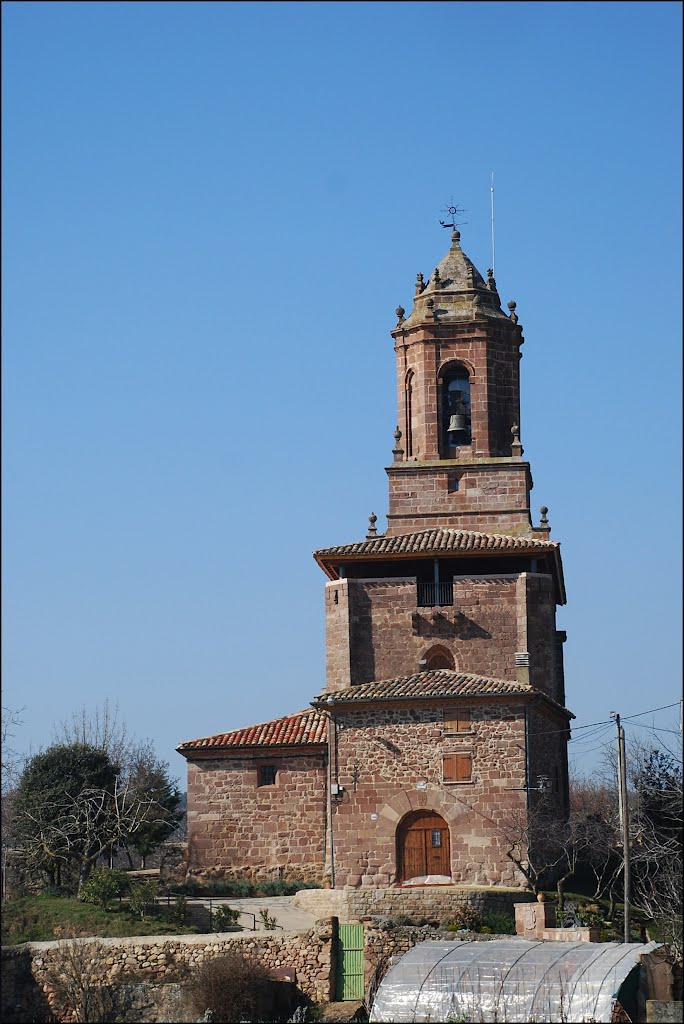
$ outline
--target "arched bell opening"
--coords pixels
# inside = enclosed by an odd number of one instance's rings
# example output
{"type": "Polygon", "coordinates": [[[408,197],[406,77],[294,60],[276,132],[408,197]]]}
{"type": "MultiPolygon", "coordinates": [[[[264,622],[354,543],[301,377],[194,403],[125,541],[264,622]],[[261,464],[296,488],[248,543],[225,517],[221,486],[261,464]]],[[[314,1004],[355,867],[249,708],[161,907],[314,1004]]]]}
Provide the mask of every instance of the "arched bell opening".
{"type": "Polygon", "coordinates": [[[442,457],[447,458],[455,457],[458,447],[472,444],[471,395],[469,370],[461,364],[455,363],[450,365],[442,372],[440,403],[441,410],[440,441],[442,457]]]}
{"type": "Polygon", "coordinates": [[[403,818],[397,829],[397,880],[402,884],[441,884],[451,881],[450,837],[448,824],[442,816],[431,810],[418,810],[410,813],[403,818]]]}

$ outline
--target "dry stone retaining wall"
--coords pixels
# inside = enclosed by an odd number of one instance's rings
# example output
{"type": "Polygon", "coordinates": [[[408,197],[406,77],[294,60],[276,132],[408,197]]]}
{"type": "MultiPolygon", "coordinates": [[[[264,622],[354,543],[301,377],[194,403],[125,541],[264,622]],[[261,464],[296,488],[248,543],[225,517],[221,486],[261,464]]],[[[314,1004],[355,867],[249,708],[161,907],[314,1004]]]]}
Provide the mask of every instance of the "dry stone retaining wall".
{"type": "MultiPolygon", "coordinates": [[[[149,978],[161,983],[176,981],[186,970],[233,950],[263,964],[269,970],[284,967],[295,969],[298,988],[316,1002],[327,1001],[331,998],[332,959],[332,927],[328,921],[305,933],[249,934],[218,933],[211,935],[137,937],[69,940],[85,944],[97,943],[97,955],[93,960],[93,982],[107,984],[149,978]]],[[[59,961],[61,942],[43,942],[2,949],[2,1021],[40,1020],[51,1001],[48,979],[49,967],[59,961]]]]}
{"type": "Polygon", "coordinates": [[[519,889],[483,889],[448,886],[429,888],[412,888],[305,890],[298,892],[293,899],[294,905],[315,915],[320,919],[336,916],[340,922],[345,923],[371,916],[425,918],[444,920],[457,909],[466,906],[471,907],[480,914],[496,911],[501,911],[514,916],[513,904],[535,901],[534,895],[519,889]]]}

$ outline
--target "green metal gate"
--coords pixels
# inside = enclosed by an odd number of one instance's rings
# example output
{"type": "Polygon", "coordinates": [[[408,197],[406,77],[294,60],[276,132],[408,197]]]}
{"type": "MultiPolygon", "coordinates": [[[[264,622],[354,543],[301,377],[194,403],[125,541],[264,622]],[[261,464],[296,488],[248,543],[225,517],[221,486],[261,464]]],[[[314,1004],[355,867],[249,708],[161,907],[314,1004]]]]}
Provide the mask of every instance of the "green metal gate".
{"type": "Polygon", "coordinates": [[[336,1000],[351,1000],[364,999],[364,929],[362,924],[339,924],[338,939],[336,985],[336,1000]]]}

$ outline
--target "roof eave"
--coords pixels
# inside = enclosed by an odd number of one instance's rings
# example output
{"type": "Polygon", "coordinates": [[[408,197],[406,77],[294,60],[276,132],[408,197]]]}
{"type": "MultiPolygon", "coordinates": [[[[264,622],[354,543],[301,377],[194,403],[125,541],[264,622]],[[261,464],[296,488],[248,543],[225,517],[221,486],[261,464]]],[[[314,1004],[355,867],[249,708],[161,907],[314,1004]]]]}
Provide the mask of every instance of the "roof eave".
{"type": "Polygon", "coordinates": [[[325,741],[307,742],[299,744],[283,744],[275,745],[263,744],[220,746],[177,747],[175,751],[187,759],[191,757],[207,758],[226,757],[233,755],[263,753],[281,756],[288,754],[297,754],[323,751],[327,745],[325,741]]]}
{"type": "Polygon", "coordinates": [[[348,700],[336,698],[330,703],[327,698],[319,701],[315,699],[309,703],[316,709],[324,708],[331,712],[335,705],[346,707],[361,707],[380,704],[427,702],[430,701],[442,703],[446,701],[480,699],[504,701],[519,700],[526,703],[533,699],[541,699],[570,721],[576,717],[571,711],[537,688],[530,687],[529,690],[522,690],[505,693],[494,693],[485,691],[456,694],[449,693],[421,695],[394,695],[387,697],[376,697],[356,698],[348,700]]]}

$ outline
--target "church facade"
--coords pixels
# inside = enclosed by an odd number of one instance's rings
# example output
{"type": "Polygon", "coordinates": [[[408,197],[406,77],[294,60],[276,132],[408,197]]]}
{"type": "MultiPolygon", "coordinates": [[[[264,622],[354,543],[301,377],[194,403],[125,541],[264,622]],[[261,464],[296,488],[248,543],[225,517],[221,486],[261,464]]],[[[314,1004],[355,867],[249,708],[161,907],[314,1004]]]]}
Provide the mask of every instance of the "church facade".
{"type": "Polygon", "coordinates": [[[427,282],[418,274],[411,314],[399,307],[393,335],[396,355],[399,420],[390,467],[387,531],[379,535],[372,514],[365,539],[313,552],[325,576],[326,684],[306,709],[266,723],[182,743],[177,748],[188,760],[189,873],[199,877],[304,879],[343,887],[445,884],[518,885],[523,883],[508,855],[510,835],[541,802],[562,817],[568,809],[567,745],[571,715],[564,705],[563,633],[556,628],[556,607],[566,602],[559,544],[551,539],[545,506],[535,527],[530,513],[531,472],[520,441],[520,360],[523,337],[513,301],[504,313],[491,269],[485,281],[461,248],[459,232],[454,228],[450,248],[427,282]]]}

